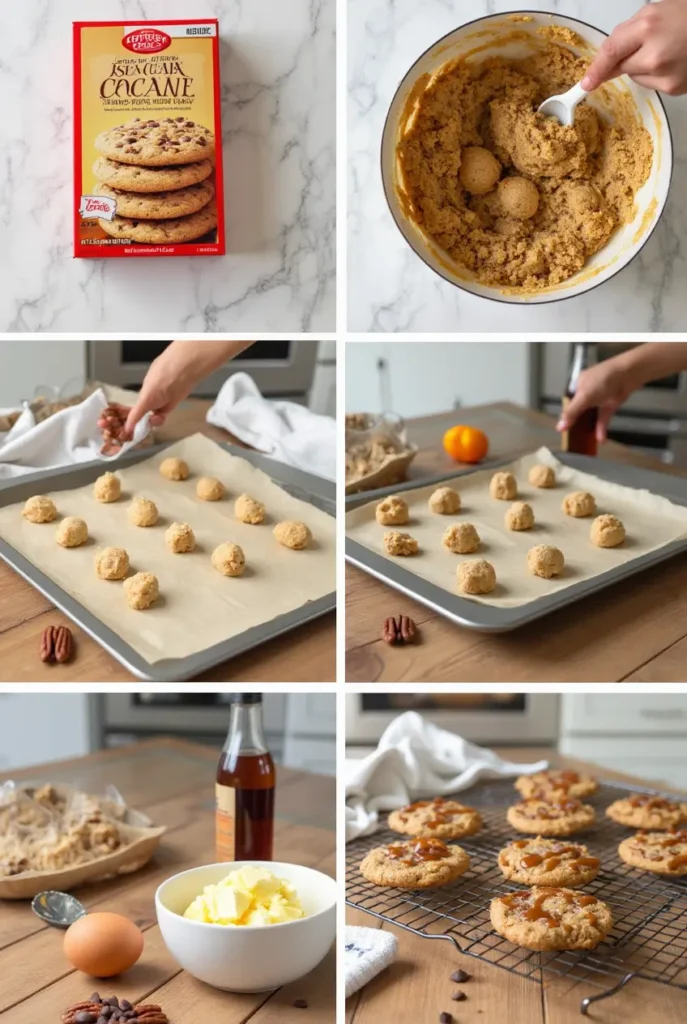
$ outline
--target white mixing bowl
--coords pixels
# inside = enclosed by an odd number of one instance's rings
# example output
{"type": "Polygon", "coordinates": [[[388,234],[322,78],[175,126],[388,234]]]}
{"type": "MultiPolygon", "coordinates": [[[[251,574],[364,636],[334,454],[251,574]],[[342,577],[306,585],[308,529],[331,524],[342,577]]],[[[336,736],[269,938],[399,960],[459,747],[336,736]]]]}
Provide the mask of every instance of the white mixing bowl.
{"type": "Polygon", "coordinates": [[[158,888],[155,899],[158,922],[167,947],[180,966],[198,979],[216,988],[234,992],[258,992],[272,990],[295,981],[312,971],[325,957],[335,939],[337,886],[334,880],[318,871],[302,866],[276,862],[235,862],[209,865],[192,869],[173,876],[158,888]],[[192,921],[182,916],[189,905],[210,884],[217,884],[231,872],[248,864],[271,870],[277,877],[287,879],[295,887],[307,917],[295,921],[259,927],[229,927],[192,921]]]}
{"type": "MultiPolygon", "coordinates": [[[[382,140],[382,174],[385,193],[392,214],[403,236],[421,259],[445,280],[476,295],[498,301],[521,304],[541,304],[581,295],[611,279],[636,257],[652,234],[666,205],[673,173],[673,145],[668,119],[659,93],[637,86],[626,77],[604,88],[628,93],[633,97],[642,121],[654,142],[654,160],[650,178],[637,195],[635,220],[617,230],[604,248],[587,262],[586,266],[568,281],[536,293],[526,293],[483,284],[475,279],[468,269],[459,265],[416,225],[404,210],[402,174],[397,157],[397,146],[413,106],[414,94],[423,76],[433,76],[448,62],[469,53],[478,61],[495,56],[517,59],[531,54],[531,44],[515,37],[522,32],[541,41],[536,29],[553,24],[571,29],[586,42],[584,48],[571,47],[577,52],[588,55],[599,48],[607,36],[602,31],[574,18],[531,11],[521,11],[506,15],[493,15],[475,20],[446,35],[426,51],[411,67],[400,84],[388,113],[382,140]],[[516,22],[512,14],[528,16],[532,21],[516,22]]],[[[588,101],[603,114],[603,97],[592,95],[588,101]]]]}

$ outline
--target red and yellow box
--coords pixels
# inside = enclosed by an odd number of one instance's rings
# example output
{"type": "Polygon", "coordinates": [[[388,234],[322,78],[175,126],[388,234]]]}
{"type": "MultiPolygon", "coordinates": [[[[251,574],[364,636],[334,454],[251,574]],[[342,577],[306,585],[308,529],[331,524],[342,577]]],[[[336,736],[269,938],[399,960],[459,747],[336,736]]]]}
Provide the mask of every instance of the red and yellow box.
{"type": "Polygon", "coordinates": [[[80,22],[74,24],[75,169],[74,182],[75,258],[101,258],[147,256],[225,255],[225,235],[220,88],[219,31],[216,18],[152,22],[80,22]]]}

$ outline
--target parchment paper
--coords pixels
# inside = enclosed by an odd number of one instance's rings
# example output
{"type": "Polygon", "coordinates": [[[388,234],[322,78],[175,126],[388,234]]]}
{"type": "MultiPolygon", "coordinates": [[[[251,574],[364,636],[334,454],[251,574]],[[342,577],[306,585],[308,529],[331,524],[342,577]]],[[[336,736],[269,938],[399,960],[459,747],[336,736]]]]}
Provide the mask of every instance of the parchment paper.
{"type": "Polygon", "coordinates": [[[232,455],[198,433],[131,467],[114,468],[122,483],[122,498],[113,504],[100,504],[92,496],[92,484],[77,489],[45,492],[57,503],[58,522],[38,525],[27,522],[21,514],[24,502],[0,509],[0,535],[152,664],[165,658],[185,658],[336,590],[336,527],[334,518],[307,502],[294,498],[245,460],[232,455]],[[148,571],[158,576],[161,597],[148,611],[132,611],[125,601],[122,582],[99,580],[93,567],[97,550],[109,546],[122,546],[130,553],[131,572],[148,571]],[[226,540],[240,544],[246,556],[246,572],[239,578],[225,578],[210,565],[213,549],[226,540]],[[302,551],[289,550],[276,542],[272,532],[277,522],[287,519],[303,520],[313,532],[312,546],[302,551]],[[63,549],[54,540],[59,518],[70,515],[84,518],[89,527],[90,541],[81,548],[63,549]],[[165,543],[165,530],[173,521],[190,523],[198,542],[194,553],[173,555],[165,543]],[[156,503],[161,516],[156,527],[142,528],[130,525],[126,511],[133,495],[148,497],[156,503]],[[234,501],[244,491],[266,505],[266,522],[256,526],[243,524],[234,517],[234,501]],[[196,497],[196,484],[200,476],[216,476],[226,485],[227,496],[219,502],[203,502],[196,497]],[[167,457],[183,458],[192,471],[187,481],[171,482],[159,475],[159,464],[167,457]]]}
{"type": "Polygon", "coordinates": [[[408,526],[382,528],[375,520],[376,501],[346,513],[346,535],[420,577],[448,591],[458,595],[456,568],[463,559],[484,558],[495,566],[498,586],[491,594],[470,599],[498,607],[518,607],[598,575],[687,536],[687,509],[649,492],[607,482],[598,477],[563,466],[546,447],[538,451],[501,468],[514,474],[518,483],[518,499],[530,503],[536,517],[534,530],[513,533],[505,526],[505,515],[512,502],[491,499],[488,486],[494,470],[480,471],[445,483],[458,489],[463,504],[459,513],[453,516],[437,515],[429,511],[428,500],[436,486],[402,492],[411,512],[408,526]],[[624,545],[614,549],[602,549],[591,543],[590,532],[594,517],[575,519],[564,514],[561,506],[566,493],[578,490],[590,491],[597,500],[597,514],[610,513],[622,519],[628,533],[624,545]],[[561,548],[567,561],[563,576],[548,581],[532,575],[527,566],[528,549],[542,543],[561,548]],[[473,523],[482,540],[481,548],[473,555],[455,555],[442,545],[444,528],[457,522],[473,523]],[[382,542],[383,534],[390,528],[409,533],[420,542],[420,553],[415,556],[399,558],[386,555],[382,542]],[[527,481],[530,468],[538,462],[553,467],[557,475],[557,487],[548,490],[535,488],[527,481]]]}

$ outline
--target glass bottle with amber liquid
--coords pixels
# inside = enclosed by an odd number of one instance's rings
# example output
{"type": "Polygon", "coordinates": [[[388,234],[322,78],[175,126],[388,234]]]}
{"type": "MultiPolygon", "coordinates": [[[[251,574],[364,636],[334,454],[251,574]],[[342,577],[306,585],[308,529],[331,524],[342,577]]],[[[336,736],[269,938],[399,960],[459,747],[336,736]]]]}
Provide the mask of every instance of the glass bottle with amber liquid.
{"type": "MultiPolygon", "coordinates": [[[[598,418],[598,408],[594,407],[585,411],[571,427],[562,434],[562,447],[564,451],[592,456],[596,456],[598,451],[598,444],[596,433],[598,418]]],[[[563,400],[563,410],[567,408],[576,392],[582,372],[597,362],[597,345],[588,343],[575,343],[572,350],[571,367],[568,383],[563,400]]]]}
{"type": "Polygon", "coordinates": [[[276,775],[275,767],[264,737],[262,696],[258,694],[238,694],[232,706],[229,730],[219,762],[216,781],[216,845],[217,861],[224,862],[249,860],[268,861],[273,859],[274,804],[276,775]]]}

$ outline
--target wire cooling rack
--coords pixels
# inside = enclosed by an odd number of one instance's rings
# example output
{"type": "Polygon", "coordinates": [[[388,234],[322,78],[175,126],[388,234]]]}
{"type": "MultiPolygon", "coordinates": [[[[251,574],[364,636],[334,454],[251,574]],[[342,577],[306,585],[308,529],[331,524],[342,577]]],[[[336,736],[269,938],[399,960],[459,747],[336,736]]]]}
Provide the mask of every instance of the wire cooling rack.
{"type": "Polygon", "coordinates": [[[606,806],[629,792],[657,792],[610,783],[601,784],[596,794],[584,800],[597,808],[596,825],[570,839],[582,841],[601,862],[600,874],[583,889],[610,904],[615,924],[610,934],[594,951],[534,952],[514,945],[494,932],[488,913],[492,897],[527,888],[505,880],[497,864],[497,854],[510,840],[524,837],[513,830],[505,818],[506,808],[520,798],[510,780],[483,783],[455,796],[458,800],[479,809],[485,825],[479,834],[456,841],[471,855],[470,871],[450,885],[427,891],[408,891],[376,886],[364,879],[358,868],[367,851],[399,839],[396,833],[386,830],[348,844],[346,858],[347,904],[423,937],[448,940],[461,952],[544,985],[546,974],[603,990],[582,1000],[581,1013],[586,1015],[591,1004],[613,995],[636,976],[687,990],[687,879],[672,879],[632,869],[617,856],[618,843],[633,832],[605,817],[606,806]]]}

